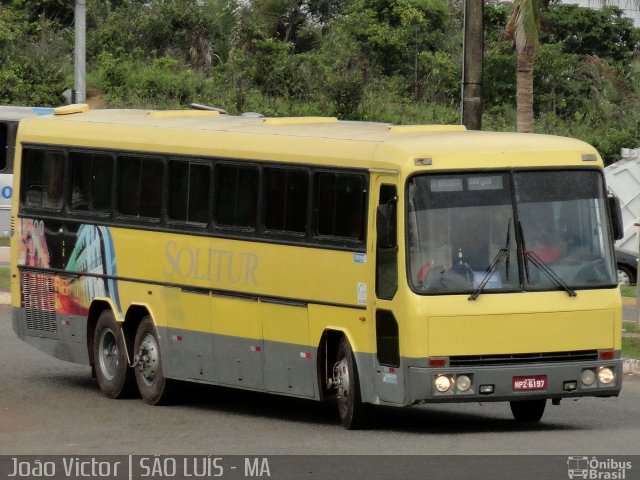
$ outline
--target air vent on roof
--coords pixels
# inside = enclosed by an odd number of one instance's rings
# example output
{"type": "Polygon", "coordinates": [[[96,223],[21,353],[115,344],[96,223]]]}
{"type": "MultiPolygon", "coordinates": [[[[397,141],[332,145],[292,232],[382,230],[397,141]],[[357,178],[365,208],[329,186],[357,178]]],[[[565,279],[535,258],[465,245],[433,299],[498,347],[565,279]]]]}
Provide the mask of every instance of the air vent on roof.
{"type": "Polygon", "coordinates": [[[228,113],[227,111],[221,108],[213,106],[200,104],[196,103],[191,103],[193,104],[190,104],[191,109],[205,111],[216,111],[220,113],[220,114],[227,115],[228,113]]]}
{"type": "Polygon", "coordinates": [[[219,111],[211,110],[176,110],[158,111],[154,110],[148,112],[148,116],[152,118],[174,118],[178,117],[182,118],[187,117],[194,117],[198,118],[209,117],[217,117],[221,114],[219,111]]]}
{"type": "Polygon", "coordinates": [[[453,132],[466,131],[466,127],[463,125],[393,125],[388,127],[390,132],[395,133],[415,133],[438,132],[453,132]]]}
{"type": "Polygon", "coordinates": [[[263,123],[267,125],[287,125],[310,124],[316,124],[337,123],[337,118],[333,117],[280,117],[276,118],[264,118],[263,123]]]}
{"type": "Polygon", "coordinates": [[[74,104],[58,107],[53,110],[54,115],[68,115],[72,114],[85,113],[90,110],[88,104],[74,104]]]}

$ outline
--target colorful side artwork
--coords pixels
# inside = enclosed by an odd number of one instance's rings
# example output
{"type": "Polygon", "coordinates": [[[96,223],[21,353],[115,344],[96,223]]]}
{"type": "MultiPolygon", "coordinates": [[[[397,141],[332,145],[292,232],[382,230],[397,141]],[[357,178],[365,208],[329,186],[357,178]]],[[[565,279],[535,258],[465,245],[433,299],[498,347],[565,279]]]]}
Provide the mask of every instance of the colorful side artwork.
{"type": "Polygon", "coordinates": [[[55,269],[55,273],[47,274],[33,272],[23,273],[22,282],[23,303],[25,307],[41,310],[54,309],[56,313],[71,314],[86,316],[93,297],[111,297],[119,308],[119,301],[117,288],[115,255],[111,234],[107,227],[83,224],[76,227],[78,231],[72,231],[57,222],[52,222],[29,219],[21,219],[21,225],[18,264],[27,267],[55,269]]]}

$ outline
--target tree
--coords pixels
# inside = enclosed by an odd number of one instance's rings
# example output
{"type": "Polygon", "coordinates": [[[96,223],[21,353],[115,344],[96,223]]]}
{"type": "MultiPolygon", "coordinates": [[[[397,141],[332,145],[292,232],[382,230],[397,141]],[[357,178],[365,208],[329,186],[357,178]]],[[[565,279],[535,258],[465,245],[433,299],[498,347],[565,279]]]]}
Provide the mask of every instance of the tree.
{"type": "Polygon", "coordinates": [[[632,58],[636,46],[640,40],[637,27],[635,28],[631,19],[625,16],[620,8],[613,6],[607,6],[601,9],[582,8],[577,5],[571,5],[559,4],[547,9],[544,16],[544,30],[541,34],[540,39],[542,43],[555,43],[562,44],[563,50],[569,54],[588,55],[609,59],[616,62],[627,62],[632,58]]]}
{"type": "Polygon", "coordinates": [[[516,102],[517,112],[517,132],[532,133],[534,119],[533,100],[534,62],[536,50],[539,44],[539,32],[540,28],[539,13],[541,5],[540,0],[514,0],[510,14],[505,29],[505,35],[513,40],[517,55],[517,76],[516,80],[517,86],[516,102]]]}
{"type": "MultiPolygon", "coordinates": [[[[609,5],[611,0],[597,0],[603,10],[596,10],[569,5],[555,5],[551,10],[549,6],[550,0],[514,0],[504,32],[513,42],[517,53],[517,91],[516,95],[517,117],[517,130],[521,132],[532,132],[534,117],[533,98],[534,58],[542,35],[540,27],[540,13],[543,8],[550,18],[545,18],[545,25],[549,31],[545,36],[546,41],[562,42],[564,51],[568,53],[578,53],[587,57],[603,55],[614,61],[625,61],[631,58],[634,48],[638,40],[638,34],[631,21],[622,17],[621,9],[609,5]]],[[[640,0],[634,0],[635,5],[640,5],[640,0]]]]}

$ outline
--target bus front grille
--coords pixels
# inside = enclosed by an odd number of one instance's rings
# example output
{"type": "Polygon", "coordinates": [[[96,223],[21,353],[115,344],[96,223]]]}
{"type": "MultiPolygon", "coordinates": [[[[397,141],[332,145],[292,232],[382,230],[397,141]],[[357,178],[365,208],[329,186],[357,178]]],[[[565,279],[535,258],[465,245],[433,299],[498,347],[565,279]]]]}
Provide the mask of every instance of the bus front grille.
{"type": "Polygon", "coordinates": [[[51,277],[43,275],[27,273],[22,275],[22,283],[23,305],[25,309],[27,329],[32,330],[55,333],[57,332],[57,327],[55,311],[55,301],[53,281],[51,277]]]}
{"type": "Polygon", "coordinates": [[[485,366],[504,365],[514,365],[544,363],[575,362],[598,360],[598,350],[582,350],[584,351],[554,352],[519,354],[485,355],[469,356],[454,356],[449,358],[451,367],[485,366]]]}

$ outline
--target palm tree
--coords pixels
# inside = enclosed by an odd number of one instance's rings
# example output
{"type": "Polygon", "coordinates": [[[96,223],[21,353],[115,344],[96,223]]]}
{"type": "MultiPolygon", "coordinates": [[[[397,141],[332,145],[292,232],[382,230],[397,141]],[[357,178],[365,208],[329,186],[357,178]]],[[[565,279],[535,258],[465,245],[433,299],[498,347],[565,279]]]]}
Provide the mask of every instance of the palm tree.
{"type": "Polygon", "coordinates": [[[533,69],[535,53],[539,43],[539,12],[542,5],[541,0],[514,0],[512,6],[509,18],[505,27],[505,36],[512,39],[517,53],[517,96],[516,100],[517,110],[517,132],[532,133],[534,116],[533,109],[533,69]]]}
{"type": "MultiPolygon", "coordinates": [[[[517,115],[517,132],[532,133],[534,119],[533,104],[533,69],[535,53],[539,43],[540,19],[540,11],[548,8],[550,0],[513,0],[510,14],[505,27],[504,33],[506,37],[512,39],[517,53],[517,91],[516,95],[517,115]]],[[[596,8],[625,3],[632,6],[640,7],[640,0],[588,0],[588,4],[594,2],[596,8]]]]}

